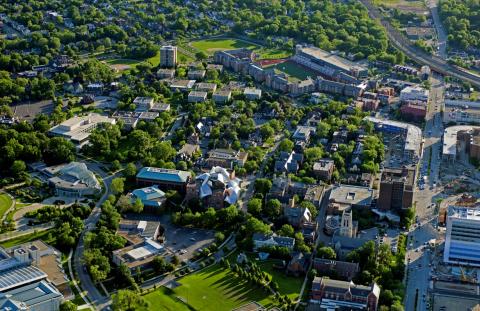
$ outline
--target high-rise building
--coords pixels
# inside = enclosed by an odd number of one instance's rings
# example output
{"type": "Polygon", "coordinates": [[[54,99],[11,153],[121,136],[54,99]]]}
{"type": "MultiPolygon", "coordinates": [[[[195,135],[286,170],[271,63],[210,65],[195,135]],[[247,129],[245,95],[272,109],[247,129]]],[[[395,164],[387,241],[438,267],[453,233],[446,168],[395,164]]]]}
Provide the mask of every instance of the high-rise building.
{"type": "Polygon", "coordinates": [[[383,210],[397,210],[409,208],[412,206],[415,186],[415,167],[394,168],[385,168],[382,174],[380,185],[379,197],[378,202],[378,207],[383,210]]]}
{"type": "Polygon", "coordinates": [[[175,46],[162,46],[160,50],[160,66],[163,67],[175,67],[177,63],[177,47],[175,46]]]}
{"type": "Polygon", "coordinates": [[[480,209],[455,206],[449,206],[446,224],[447,227],[444,251],[444,262],[454,264],[459,264],[480,267],[480,209]]]}

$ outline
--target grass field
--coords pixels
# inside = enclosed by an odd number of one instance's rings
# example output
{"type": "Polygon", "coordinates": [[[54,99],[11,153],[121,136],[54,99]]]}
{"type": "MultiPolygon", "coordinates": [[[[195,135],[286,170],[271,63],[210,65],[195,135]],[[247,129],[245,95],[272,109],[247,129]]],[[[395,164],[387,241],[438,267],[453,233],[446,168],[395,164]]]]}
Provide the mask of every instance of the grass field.
{"type": "Polygon", "coordinates": [[[49,244],[53,243],[55,239],[54,239],[53,235],[49,237],[49,233],[52,232],[53,234],[53,229],[48,229],[50,230],[47,230],[30,234],[19,237],[3,242],[0,243],[0,246],[7,248],[20,244],[40,239],[49,244]]]}
{"type": "Polygon", "coordinates": [[[162,287],[157,290],[145,295],[144,298],[149,302],[150,306],[150,310],[175,311],[188,311],[190,310],[188,306],[176,298],[172,290],[162,287]]]}
{"type": "MultiPolygon", "coordinates": [[[[230,270],[223,269],[220,265],[215,265],[202,271],[186,276],[178,281],[181,285],[168,292],[160,289],[152,293],[145,296],[151,305],[151,310],[158,310],[158,302],[164,302],[168,303],[169,308],[173,308],[177,306],[179,298],[186,302],[192,308],[196,310],[212,310],[212,305],[216,311],[228,311],[252,301],[256,301],[267,307],[273,307],[274,303],[271,296],[264,291],[256,287],[253,287],[248,283],[235,276],[230,270]]],[[[176,310],[185,310],[183,309],[173,309],[176,310]]],[[[172,309],[161,309],[164,310],[170,310],[172,309]]]]}
{"type": "Polygon", "coordinates": [[[283,271],[276,270],[272,267],[275,263],[279,264],[281,260],[270,260],[263,262],[258,262],[258,266],[265,272],[266,272],[272,276],[272,281],[277,283],[279,286],[279,290],[280,294],[289,296],[293,300],[297,300],[304,278],[302,277],[287,276],[283,271]]]}
{"type": "Polygon", "coordinates": [[[11,207],[12,203],[12,199],[6,194],[0,194],[0,218],[3,217],[3,216],[7,210],[11,207]]]}
{"type": "Polygon", "coordinates": [[[243,48],[247,48],[252,50],[259,54],[259,59],[269,59],[284,58],[289,56],[292,54],[287,51],[279,49],[269,49],[257,44],[239,39],[233,38],[213,38],[209,39],[190,42],[190,46],[198,51],[202,51],[212,56],[215,51],[224,50],[243,48]]]}
{"type": "Polygon", "coordinates": [[[275,71],[279,72],[283,72],[289,75],[290,77],[295,78],[299,80],[303,80],[307,78],[309,76],[313,78],[317,76],[318,75],[314,72],[293,62],[294,61],[287,61],[267,68],[274,68],[275,71]]]}

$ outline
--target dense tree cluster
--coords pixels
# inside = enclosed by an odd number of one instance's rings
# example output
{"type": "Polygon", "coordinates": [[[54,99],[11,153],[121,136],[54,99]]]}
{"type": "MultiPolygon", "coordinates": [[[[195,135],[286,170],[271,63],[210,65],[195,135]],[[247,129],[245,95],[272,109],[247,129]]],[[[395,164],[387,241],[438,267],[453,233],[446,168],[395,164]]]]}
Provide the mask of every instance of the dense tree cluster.
{"type": "Polygon", "coordinates": [[[441,17],[448,34],[448,43],[466,50],[469,47],[480,49],[480,4],[478,0],[441,0],[439,8],[441,17]]]}

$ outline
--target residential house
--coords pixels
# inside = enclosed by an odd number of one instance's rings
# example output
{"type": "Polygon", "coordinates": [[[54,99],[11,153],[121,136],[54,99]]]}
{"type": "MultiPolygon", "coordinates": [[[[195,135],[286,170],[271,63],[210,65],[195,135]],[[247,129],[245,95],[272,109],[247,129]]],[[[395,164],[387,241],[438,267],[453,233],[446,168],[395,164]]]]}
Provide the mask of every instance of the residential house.
{"type": "Polygon", "coordinates": [[[283,211],[283,214],[289,224],[291,224],[293,227],[300,228],[304,223],[313,221],[312,220],[312,215],[309,209],[308,208],[300,207],[285,207],[283,211]]]}
{"type": "Polygon", "coordinates": [[[193,103],[201,102],[205,102],[207,98],[208,93],[207,92],[197,91],[191,91],[188,95],[188,102],[193,103]]]}
{"type": "Polygon", "coordinates": [[[213,83],[207,83],[201,82],[203,83],[198,83],[195,85],[195,89],[198,91],[206,92],[210,93],[214,93],[215,92],[217,88],[217,84],[213,83]]]}
{"type": "Polygon", "coordinates": [[[175,76],[175,69],[164,69],[162,68],[157,71],[157,78],[162,79],[173,79],[175,76]]]}
{"type": "Polygon", "coordinates": [[[296,173],[300,167],[300,166],[303,162],[303,154],[298,154],[293,151],[290,153],[283,151],[281,151],[275,163],[274,170],[276,173],[280,173],[284,172],[289,173],[296,173]]]}
{"type": "Polygon", "coordinates": [[[335,168],[335,165],[333,160],[329,159],[321,159],[313,164],[313,174],[318,178],[325,181],[330,181],[332,177],[333,172],[335,168]]]}
{"type": "Polygon", "coordinates": [[[245,88],[244,93],[245,98],[248,100],[257,100],[261,98],[262,92],[260,89],[252,88],[245,88]]]}
{"type": "Polygon", "coordinates": [[[133,100],[133,104],[136,106],[135,111],[140,112],[145,112],[149,110],[153,107],[154,103],[154,99],[151,97],[137,97],[133,100]]]}
{"type": "Polygon", "coordinates": [[[229,90],[219,90],[214,93],[212,97],[215,103],[220,104],[226,103],[230,101],[231,99],[232,92],[229,90]]]}
{"type": "Polygon", "coordinates": [[[290,274],[297,276],[304,275],[307,273],[309,265],[309,258],[302,253],[303,252],[299,252],[294,255],[290,261],[287,266],[287,272],[290,274]]]}
{"type": "Polygon", "coordinates": [[[189,70],[187,75],[189,79],[194,80],[201,80],[205,77],[206,73],[206,70],[194,69],[196,70],[189,70]]]}

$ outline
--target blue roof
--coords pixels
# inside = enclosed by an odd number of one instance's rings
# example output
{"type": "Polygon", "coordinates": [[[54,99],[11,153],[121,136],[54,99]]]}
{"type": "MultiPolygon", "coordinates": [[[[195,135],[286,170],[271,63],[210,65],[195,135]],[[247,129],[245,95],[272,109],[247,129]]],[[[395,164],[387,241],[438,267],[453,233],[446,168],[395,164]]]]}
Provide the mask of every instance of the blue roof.
{"type": "Polygon", "coordinates": [[[155,185],[155,186],[148,187],[137,189],[133,191],[132,192],[135,198],[138,198],[143,201],[146,200],[151,200],[161,198],[165,196],[165,193],[158,188],[159,187],[155,185]]]}
{"type": "Polygon", "coordinates": [[[157,181],[162,181],[178,183],[186,183],[191,175],[190,172],[177,170],[160,168],[152,167],[143,167],[139,172],[136,177],[139,179],[143,179],[157,181]]]}

